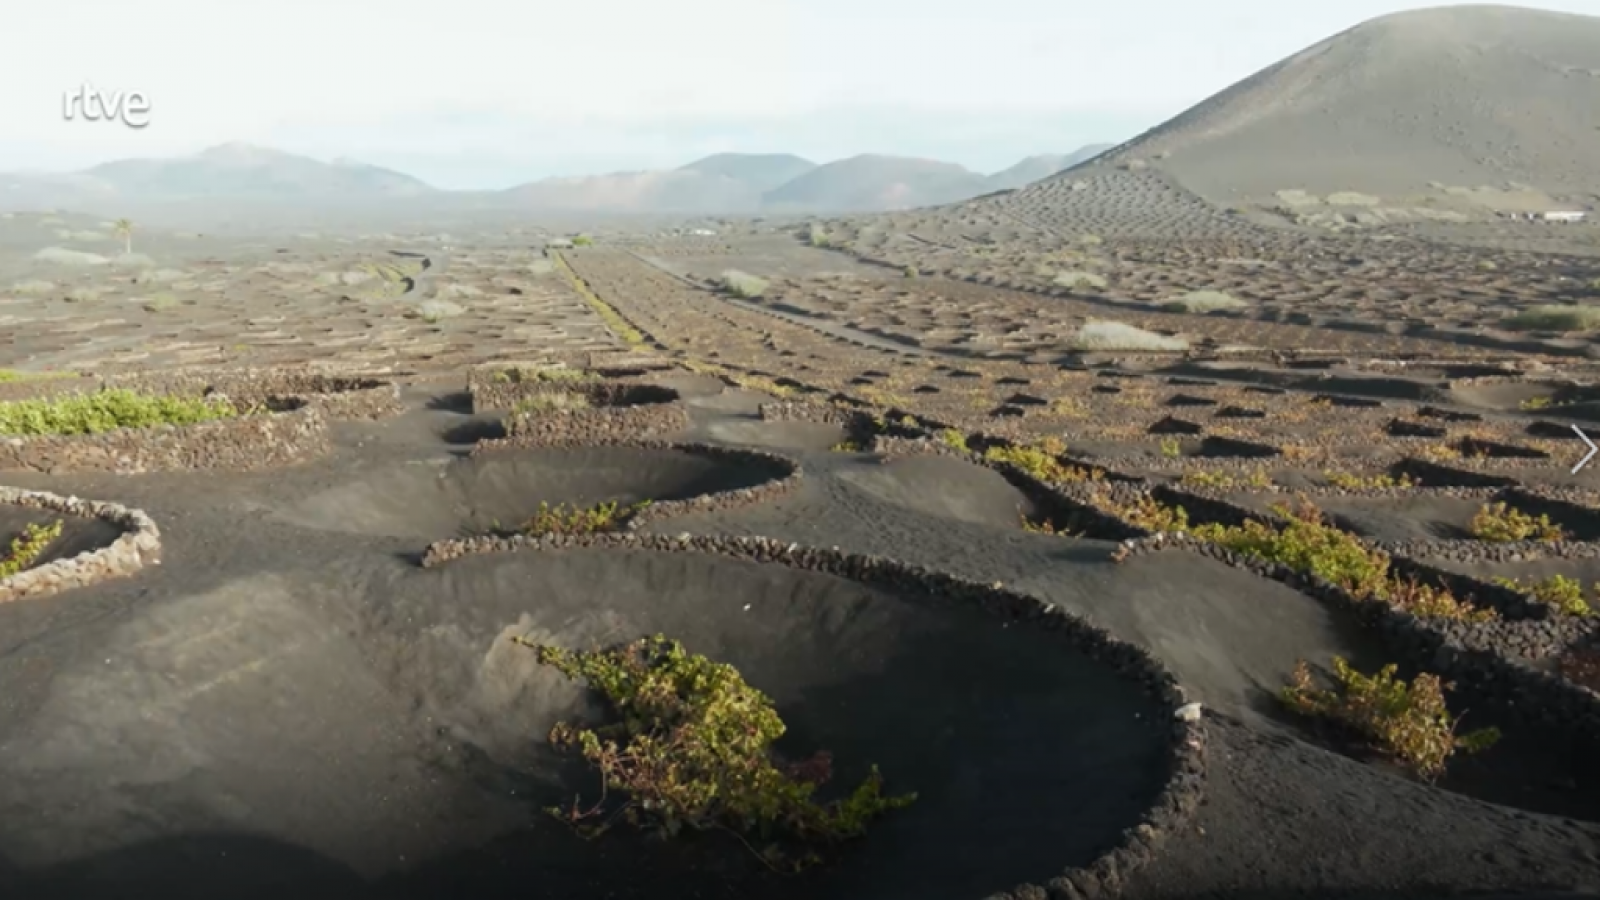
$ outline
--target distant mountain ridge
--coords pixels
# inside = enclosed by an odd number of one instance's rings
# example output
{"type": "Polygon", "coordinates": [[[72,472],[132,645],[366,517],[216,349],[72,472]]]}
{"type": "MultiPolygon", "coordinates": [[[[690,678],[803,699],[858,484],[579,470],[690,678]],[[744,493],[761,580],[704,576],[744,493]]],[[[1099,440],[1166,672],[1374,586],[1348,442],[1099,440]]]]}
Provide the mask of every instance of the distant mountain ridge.
{"type": "Polygon", "coordinates": [[[190,157],[117,160],[87,169],[80,175],[122,194],[168,198],[209,197],[243,197],[412,196],[434,192],[433,188],[418,179],[396,171],[349,160],[328,163],[278,150],[242,143],[230,143],[212,147],[190,157]]]}
{"type": "Polygon", "coordinates": [[[1019,189],[1029,184],[1050,177],[1094,158],[1116,145],[1107,143],[1088,145],[1070,154],[1048,154],[1029,157],[1009,168],[989,176],[990,191],[1019,189]]]}
{"type": "Polygon", "coordinates": [[[81,207],[117,212],[120,204],[200,200],[227,200],[319,204],[426,201],[442,207],[523,209],[531,212],[681,214],[754,214],[766,212],[870,212],[952,203],[1001,189],[1021,186],[1037,174],[1040,178],[1106,147],[1096,144],[1071,154],[1033,156],[991,177],[945,161],[865,154],[821,165],[790,153],[718,153],[677,168],[542,179],[498,191],[445,191],[401,172],[347,159],[325,162],[271,148],[231,142],[186,157],[114,160],[76,173],[0,175],[0,208],[81,207]]]}
{"type": "Polygon", "coordinates": [[[990,190],[987,177],[956,164],[932,160],[872,154],[864,154],[820,166],[762,196],[762,209],[779,212],[840,211],[881,211],[951,203],[978,196],[990,190]]]}

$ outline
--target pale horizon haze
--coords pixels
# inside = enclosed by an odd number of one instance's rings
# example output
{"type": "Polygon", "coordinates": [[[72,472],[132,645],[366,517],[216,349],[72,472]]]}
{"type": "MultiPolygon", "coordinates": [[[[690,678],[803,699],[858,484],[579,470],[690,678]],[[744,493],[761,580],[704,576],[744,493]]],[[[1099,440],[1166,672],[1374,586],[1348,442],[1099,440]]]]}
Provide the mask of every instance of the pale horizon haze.
{"type": "MultiPolygon", "coordinates": [[[[991,173],[1032,154],[1070,152],[1085,144],[1127,140],[1244,77],[1329,36],[1378,15],[1441,4],[1348,0],[1341,4],[1224,0],[1201,4],[1139,0],[1110,4],[1036,0],[991,0],[982,4],[824,0],[590,0],[574,3],[456,0],[450,3],[285,0],[261,6],[182,0],[20,2],[0,62],[0,171],[69,171],[120,158],[188,155],[215,144],[242,141],[325,159],[347,157],[404,171],[443,189],[490,189],[550,177],[677,166],[716,152],[790,152],[821,163],[865,152],[935,158],[991,173]],[[104,92],[139,91],[151,101],[150,125],[136,131],[116,122],[64,121],[61,95],[87,82],[104,92]]],[[[1539,3],[1538,9],[1600,16],[1600,0],[1539,3]]]]}

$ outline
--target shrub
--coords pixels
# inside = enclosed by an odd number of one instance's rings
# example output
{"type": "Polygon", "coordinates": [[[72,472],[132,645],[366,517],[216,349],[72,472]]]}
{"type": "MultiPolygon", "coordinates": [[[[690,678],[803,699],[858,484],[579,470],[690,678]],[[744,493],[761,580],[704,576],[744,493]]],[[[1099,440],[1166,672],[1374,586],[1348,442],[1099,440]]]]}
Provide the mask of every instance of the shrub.
{"type": "Polygon", "coordinates": [[[1511,330],[1528,331],[1571,332],[1592,330],[1600,326],[1600,306],[1557,304],[1532,306],[1501,321],[1502,326],[1511,330]]]}
{"type": "Polygon", "coordinates": [[[1403,609],[1420,618],[1453,619],[1476,622],[1491,621],[1499,617],[1493,609],[1479,608],[1469,602],[1458,599],[1446,588],[1423,583],[1414,578],[1398,579],[1390,576],[1383,587],[1382,599],[1397,608],[1403,609]]]}
{"type": "Polygon", "coordinates": [[[110,258],[110,264],[117,268],[126,270],[155,268],[157,262],[147,255],[139,253],[125,253],[110,258]]]}
{"type": "Polygon", "coordinates": [[[1435,462],[1446,462],[1462,459],[1462,454],[1460,450],[1448,444],[1442,443],[1435,443],[1422,446],[1417,451],[1417,455],[1423,459],[1435,462]]]}
{"type": "Polygon", "coordinates": [[[1052,281],[1055,285],[1072,290],[1085,288],[1100,289],[1105,289],[1108,285],[1107,279],[1099,275],[1084,271],[1065,271],[1055,275],[1052,281]]]}
{"type": "Polygon", "coordinates": [[[966,436],[957,429],[944,429],[938,433],[937,437],[939,441],[945,445],[962,452],[970,452],[966,436]]]}
{"type": "Polygon", "coordinates": [[[41,263],[76,267],[91,267],[105,265],[110,262],[110,258],[97,254],[57,247],[47,247],[38,251],[33,255],[33,259],[41,263]]]}
{"type": "Polygon", "coordinates": [[[1141,493],[1133,500],[1124,502],[1114,499],[1110,493],[1097,487],[1089,499],[1092,505],[1104,512],[1114,516],[1132,526],[1153,532],[1186,532],[1191,530],[1186,510],[1182,507],[1164,505],[1148,493],[1141,493]]]}
{"type": "Polygon", "coordinates": [[[809,244],[814,247],[825,248],[832,246],[832,241],[830,237],[822,226],[818,224],[811,224],[808,229],[807,234],[807,239],[809,244]]]}
{"type": "Polygon", "coordinates": [[[9,578],[34,565],[53,542],[61,535],[64,523],[60,519],[48,525],[28,524],[20,535],[13,539],[4,555],[0,555],[0,579],[9,578]]]}
{"type": "Polygon", "coordinates": [[[1552,405],[1553,401],[1552,397],[1548,395],[1542,395],[1529,398],[1524,400],[1519,403],[1519,407],[1523,410],[1530,411],[1535,411],[1547,408],[1552,405]]]}
{"type": "Polygon", "coordinates": [[[1446,589],[1395,577],[1391,571],[1391,559],[1385,552],[1368,546],[1355,536],[1324,522],[1320,509],[1302,498],[1298,505],[1276,504],[1272,510],[1284,518],[1280,526],[1252,519],[1233,527],[1211,522],[1194,528],[1194,536],[1250,557],[1283,565],[1297,572],[1312,575],[1339,586],[1359,599],[1385,602],[1421,617],[1485,621],[1496,617],[1493,610],[1479,609],[1469,602],[1456,598],[1446,589]]]}
{"type": "Polygon", "coordinates": [[[20,436],[96,434],[123,428],[145,428],[163,425],[187,425],[237,416],[242,412],[223,397],[191,397],[143,394],[127,389],[107,389],[95,393],[5,402],[0,402],[0,434],[20,436]]]}
{"type": "Polygon", "coordinates": [[[464,307],[449,300],[429,299],[417,304],[412,315],[429,324],[435,324],[445,319],[461,315],[466,311],[464,307]]]}
{"type": "Polygon", "coordinates": [[[551,807],[547,811],[588,837],[599,836],[619,821],[669,838],[689,830],[729,829],[772,867],[794,870],[822,861],[813,847],[862,836],[873,819],[914,802],[917,795],[886,796],[877,767],[845,799],[823,804],[814,799],[814,791],[832,778],[832,756],[825,751],[795,763],[782,763],[771,746],[787,731],[769,698],[746,683],[735,668],[686,651],[680,643],[658,635],[604,651],[573,651],[516,639],[536,652],[538,661],[573,680],[583,680],[604,696],[617,721],[594,728],[559,722],[548,736],[553,746],[576,751],[601,773],[603,787],[600,799],[587,807],[576,797],[570,807],[551,807]]]}
{"type": "Polygon", "coordinates": [[[1235,490],[1245,488],[1268,488],[1274,484],[1264,468],[1259,467],[1247,475],[1236,475],[1227,471],[1193,470],[1185,472],[1180,479],[1181,484],[1224,490],[1235,490]]]}
{"type": "Polygon", "coordinates": [[[1248,303],[1224,292],[1208,290],[1200,290],[1187,293],[1179,298],[1162,303],[1162,309],[1169,312],[1186,313],[1204,313],[1216,310],[1233,309],[1248,307],[1248,303]]]}
{"type": "Polygon", "coordinates": [[[1069,345],[1078,350],[1091,351],[1173,352],[1188,349],[1188,342],[1180,338],[1161,335],[1121,322],[1106,320],[1088,320],[1069,340],[1069,345]]]}
{"type": "Polygon", "coordinates": [[[723,288],[734,296],[745,299],[755,299],[760,297],[770,285],[767,281],[758,277],[736,270],[727,270],[721,274],[720,282],[723,288]]]}
{"type": "Polygon", "coordinates": [[[616,501],[609,501],[585,508],[566,504],[559,504],[553,507],[546,503],[541,503],[536,513],[519,527],[520,532],[531,535],[558,534],[562,535],[593,534],[617,531],[630,519],[648,507],[651,501],[642,501],[624,508],[616,501]]]}
{"type": "Polygon", "coordinates": [[[854,453],[864,452],[861,444],[852,440],[846,440],[833,444],[830,448],[831,452],[854,453]]]}
{"type": "Polygon", "coordinates": [[[1494,579],[1494,583],[1520,592],[1567,615],[1585,617],[1593,615],[1594,611],[1585,599],[1581,582],[1558,574],[1536,582],[1524,582],[1517,579],[1498,577],[1494,579]]]}
{"type": "Polygon", "coordinates": [[[581,234],[571,239],[571,243],[575,247],[591,246],[594,242],[591,236],[581,234]]]}
{"type": "Polygon", "coordinates": [[[1564,541],[1565,533],[1559,526],[1552,523],[1547,515],[1533,517],[1502,502],[1484,504],[1471,520],[1470,529],[1473,536],[1480,540],[1495,542],[1516,542],[1532,540],[1547,542],[1564,541]]]}
{"type": "Polygon", "coordinates": [[[1181,457],[1183,450],[1181,441],[1177,438],[1171,437],[1160,439],[1159,446],[1160,452],[1163,457],[1173,459],[1181,457]]]}
{"type": "Polygon", "coordinates": [[[1415,482],[1407,475],[1403,474],[1397,478],[1387,474],[1380,474],[1365,476],[1337,470],[1328,470],[1323,473],[1325,479],[1333,486],[1348,490],[1395,488],[1410,488],[1415,486],[1415,482]]]}
{"type": "Polygon", "coordinates": [[[1019,445],[990,447],[985,451],[984,458],[992,463],[1012,465],[1041,482],[1056,483],[1099,481],[1104,479],[1104,471],[1063,464],[1055,453],[1043,447],[1019,445]]]}
{"type": "Polygon", "coordinates": [[[1380,552],[1369,548],[1352,535],[1322,523],[1319,512],[1308,503],[1304,503],[1297,509],[1279,503],[1272,508],[1286,519],[1282,526],[1275,526],[1252,518],[1237,526],[1210,523],[1194,528],[1196,536],[1247,556],[1284,565],[1296,571],[1315,575],[1339,585],[1357,596],[1368,596],[1382,591],[1388,572],[1388,558],[1380,552]]]}
{"type": "Polygon", "coordinates": [[[1039,522],[1032,521],[1025,515],[1021,515],[1021,523],[1023,530],[1032,533],[1045,534],[1062,537],[1078,537],[1082,536],[1080,532],[1072,531],[1067,528],[1054,525],[1052,521],[1047,519],[1039,522]]]}
{"type": "Polygon", "coordinates": [[[181,305],[181,301],[174,295],[168,292],[159,292],[143,299],[141,306],[145,311],[154,313],[169,310],[181,305]]]}
{"type": "Polygon", "coordinates": [[[1493,745],[1501,737],[1498,729],[1488,728],[1461,735],[1456,734],[1458,721],[1450,716],[1442,693],[1446,687],[1435,674],[1421,673],[1409,684],[1397,677],[1397,666],[1389,664],[1370,677],[1355,670],[1343,658],[1333,658],[1336,687],[1331,691],[1314,686],[1309,666],[1302,661],[1296,666],[1291,683],[1281,690],[1280,698],[1287,707],[1303,715],[1329,718],[1362,735],[1379,750],[1396,758],[1424,780],[1432,781],[1443,773],[1447,760],[1458,751],[1479,752],[1493,745]]]}
{"type": "Polygon", "coordinates": [[[59,287],[53,282],[37,279],[29,279],[13,283],[9,289],[12,294],[36,296],[54,293],[59,287]]]}

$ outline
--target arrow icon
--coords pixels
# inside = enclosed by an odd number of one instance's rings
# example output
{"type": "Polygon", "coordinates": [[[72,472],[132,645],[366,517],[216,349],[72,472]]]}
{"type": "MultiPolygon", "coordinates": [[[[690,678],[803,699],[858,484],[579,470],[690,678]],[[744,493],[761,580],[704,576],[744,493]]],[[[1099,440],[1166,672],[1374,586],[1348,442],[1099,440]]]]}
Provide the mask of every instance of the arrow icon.
{"type": "Polygon", "coordinates": [[[1572,468],[1571,474],[1576,474],[1587,464],[1593,459],[1600,450],[1578,427],[1576,424],[1572,424],[1572,429],[1583,441],[1589,449],[1587,454],[1572,468]]]}

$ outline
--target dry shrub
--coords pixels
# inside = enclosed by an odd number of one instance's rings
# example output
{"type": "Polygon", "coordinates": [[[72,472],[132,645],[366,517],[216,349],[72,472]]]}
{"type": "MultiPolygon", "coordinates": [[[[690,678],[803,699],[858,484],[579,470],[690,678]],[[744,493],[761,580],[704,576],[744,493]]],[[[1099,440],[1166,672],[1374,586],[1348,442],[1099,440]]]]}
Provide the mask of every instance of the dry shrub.
{"type": "Polygon", "coordinates": [[[1105,289],[1108,285],[1108,281],[1103,276],[1090,272],[1078,270],[1058,272],[1052,279],[1053,284],[1071,290],[1087,288],[1094,289],[1105,289]]]}
{"type": "Polygon", "coordinates": [[[1033,521],[1025,514],[1021,514],[1020,518],[1022,527],[1025,532],[1044,534],[1062,537],[1081,537],[1082,533],[1068,528],[1055,525],[1052,520],[1033,521]]]}
{"type": "Polygon", "coordinates": [[[1181,484],[1220,490],[1263,489],[1270,488],[1274,483],[1264,468],[1258,467],[1248,474],[1240,474],[1219,470],[1192,469],[1184,472],[1180,479],[1181,484]]]}
{"type": "Polygon", "coordinates": [[[1303,715],[1329,718],[1363,736],[1379,750],[1395,758],[1421,778],[1430,782],[1443,773],[1447,760],[1458,751],[1479,752],[1493,745],[1501,737],[1498,729],[1486,728],[1458,736],[1458,720],[1450,716],[1443,693],[1447,686],[1435,674],[1421,673],[1409,684],[1397,677],[1398,666],[1390,663],[1369,677],[1353,669],[1344,658],[1333,658],[1335,686],[1332,690],[1315,687],[1309,666],[1303,661],[1297,664],[1291,683],[1282,689],[1279,697],[1289,708],[1303,715]]]}
{"type": "Polygon", "coordinates": [[[1237,309],[1247,307],[1248,303],[1224,292],[1211,290],[1197,290],[1161,304],[1161,308],[1166,312],[1201,314],[1218,310],[1237,309]]]}
{"type": "Polygon", "coordinates": [[[824,751],[790,764],[777,757],[772,746],[787,730],[768,696],[747,684],[735,668],[686,651],[679,642],[657,635],[604,651],[582,652],[517,640],[536,651],[540,663],[555,668],[570,679],[584,681],[604,696],[614,715],[614,723],[590,727],[558,722],[549,735],[552,745],[578,751],[601,774],[604,789],[598,801],[586,805],[577,797],[570,806],[547,809],[587,837],[596,837],[621,822],[670,838],[686,831],[722,830],[734,834],[773,868],[797,870],[822,861],[816,848],[863,835],[872,820],[915,801],[915,794],[886,797],[877,767],[845,799],[819,803],[814,792],[833,777],[831,754],[824,751]]]}
{"type": "Polygon", "coordinates": [[[1523,331],[1572,332],[1593,330],[1600,327],[1600,306],[1555,304],[1533,306],[1501,321],[1502,326],[1510,330],[1523,331]]]}
{"type": "Polygon", "coordinates": [[[1183,507],[1164,505],[1149,493],[1140,493],[1130,501],[1116,500],[1110,492],[1098,486],[1089,497],[1089,502],[1099,510],[1115,517],[1132,526],[1152,532],[1188,532],[1190,528],[1187,512],[1183,507]]]}
{"type": "Polygon", "coordinates": [[[1088,351],[1176,352],[1188,349],[1188,342],[1180,338],[1163,335],[1120,322],[1107,320],[1089,320],[1070,338],[1069,343],[1074,349],[1088,351]]]}
{"type": "Polygon", "coordinates": [[[755,299],[760,297],[770,285],[765,279],[737,270],[730,270],[722,272],[720,282],[724,289],[734,296],[744,299],[755,299]]]}
{"type": "Polygon", "coordinates": [[[1281,564],[1297,572],[1315,576],[1340,587],[1359,599],[1384,602],[1422,617],[1486,621],[1497,617],[1493,609],[1481,609],[1468,601],[1457,598],[1446,589],[1394,576],[1389,555],[1364,543],[1359,538],[1325,522],[1320,509],[1302,496],[1296,505],[1276,504],[1272,510],[1284,518],[1282,525],[1250,519],[1235,527],[1212,522],[1195,528],[1195,536],[1256,559],[1281,564]]]}
{"type": "Polygon", "coordinates": [[[602,380],[598,374],[590,370],[560,366],[546,367],[514,367],[496,371],[493,376],[493,380],[498,383],[588,383],[602,380]]]}

